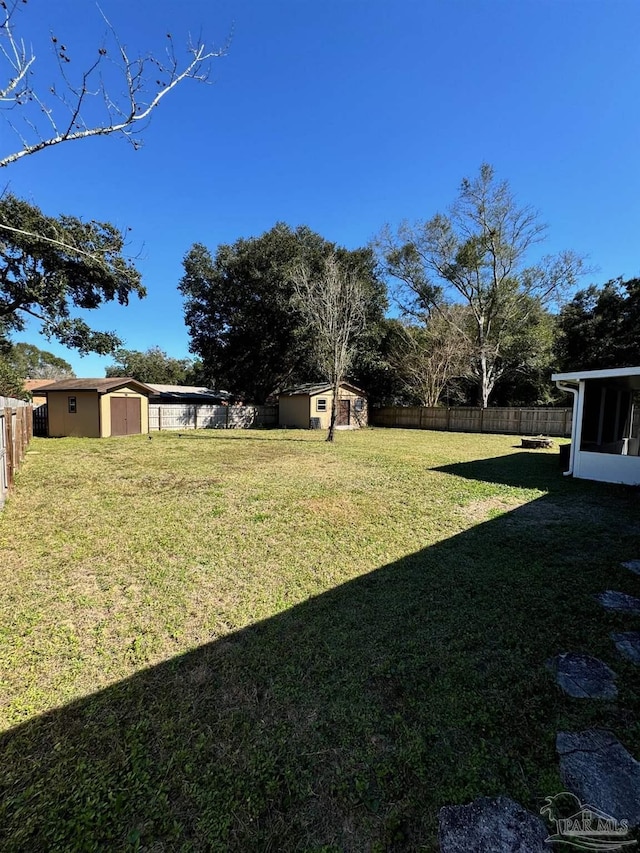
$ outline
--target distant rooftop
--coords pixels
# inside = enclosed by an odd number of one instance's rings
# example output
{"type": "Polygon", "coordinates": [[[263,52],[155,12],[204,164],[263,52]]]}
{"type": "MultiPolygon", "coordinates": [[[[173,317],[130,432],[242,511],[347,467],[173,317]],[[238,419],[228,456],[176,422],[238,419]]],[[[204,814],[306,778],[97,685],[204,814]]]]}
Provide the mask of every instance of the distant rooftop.
{"type": "Polygon", "coordinates": [[[161,396],[165,397],[169,396],[197,398],[217,398],[227,400],[231,395],[227,392],[223,390],[216,390],[201,386],[172,385],[168,384],[149,384],[154,396],[161,396]]]}
{"type": "Polygon", "coordinates": [[[52,380],[50,379],[25,379],[23,384],[26,391],[32,392],[35,390],[51,384],[52,380]]]}

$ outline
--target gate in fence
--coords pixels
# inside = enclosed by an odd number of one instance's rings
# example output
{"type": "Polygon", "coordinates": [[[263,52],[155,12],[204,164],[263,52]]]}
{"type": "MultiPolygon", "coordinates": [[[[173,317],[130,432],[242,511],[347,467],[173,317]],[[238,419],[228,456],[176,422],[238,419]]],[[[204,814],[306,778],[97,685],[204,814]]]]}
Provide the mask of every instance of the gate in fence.
{"type": "Polygon", "coordinates": [[[33,435],[40,437],[48,437],[48,409],[47,404],[43,404],[33,409],[33,435]]]}

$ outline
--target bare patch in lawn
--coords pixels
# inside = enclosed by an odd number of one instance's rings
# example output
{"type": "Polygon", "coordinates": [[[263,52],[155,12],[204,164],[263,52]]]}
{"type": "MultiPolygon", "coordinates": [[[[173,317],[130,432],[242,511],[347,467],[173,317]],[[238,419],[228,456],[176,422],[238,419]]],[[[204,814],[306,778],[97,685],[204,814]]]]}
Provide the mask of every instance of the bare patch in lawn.
{"type": "Polygon", "coordinates": [[[503,514],[530,503],[531,499],[527,497],[505,496],[500,495],[473,501],[461,508],[460,513],[465,519],[472,523],[480,523],[503,514]]]}
{"type": "Polygon", "coordinates": [[[346,522],[351,522],[359,518],[360,514],[352,499],[349,495],[335,495],[325,497],[309,498],[301,501],[301,507],[310,513],[314,516],[320,516],[330,521],[339,523],[346,522]]]}

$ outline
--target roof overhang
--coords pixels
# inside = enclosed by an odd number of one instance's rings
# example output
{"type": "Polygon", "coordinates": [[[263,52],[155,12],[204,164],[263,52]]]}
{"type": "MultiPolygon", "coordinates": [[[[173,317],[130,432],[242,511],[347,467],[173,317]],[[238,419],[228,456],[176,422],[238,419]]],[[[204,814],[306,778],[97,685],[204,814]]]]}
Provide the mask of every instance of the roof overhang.
{"type": "Polygon", "coordinates": [[[638,367],[612,368],[592,370],[586,370],[574,371],[563,373],[552,374],[552,381],[559,383],[565,383],[576,386],[582,381],[594,380],[603,381],[610,380],[612,384],[618,384],[634,390],[640,390],[640,366],[638,367]]]}

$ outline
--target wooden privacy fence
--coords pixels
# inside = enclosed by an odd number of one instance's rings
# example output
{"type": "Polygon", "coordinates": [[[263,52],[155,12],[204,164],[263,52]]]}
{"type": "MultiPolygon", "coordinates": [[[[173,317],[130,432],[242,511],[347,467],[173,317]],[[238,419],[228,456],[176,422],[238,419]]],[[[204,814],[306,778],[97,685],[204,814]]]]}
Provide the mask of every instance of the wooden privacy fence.
{"type": "Polygon", "coordinates": [[[24,458],[28,444],[32,436],[32,408],[30,404],[15,399],[0,396],[0,505],[2,505],[7,494],[14,482],[16,472],[24,458]]]}
{"type": "Polygon", "coordinates": [[[278,422],[278,406],[222,406],[199,404],[186,405],[181,403],[161,404],[150,403],[149,408],[149,430],[219,429],[269,427],[276,426],[278,422]]]}
{"type": "Polygon", "coordinates": [[[572,408],[492,408],[460,407],[454,408],[413,406],[415,407],[386,407],[370,409],[369,422],[374,426],[468,432],[501,433],[523,435],[540,435],[566,437],[571,435],[572,408]]]}

